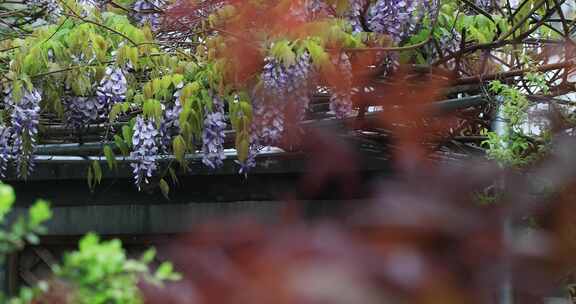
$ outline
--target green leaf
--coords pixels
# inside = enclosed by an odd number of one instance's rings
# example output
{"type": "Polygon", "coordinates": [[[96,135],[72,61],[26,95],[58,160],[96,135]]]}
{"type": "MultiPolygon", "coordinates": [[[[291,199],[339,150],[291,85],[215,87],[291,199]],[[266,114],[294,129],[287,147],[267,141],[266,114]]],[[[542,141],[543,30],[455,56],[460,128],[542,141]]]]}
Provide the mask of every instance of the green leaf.
{"type": "Polygon", "coordinates": [[[314,64],[317,68],[321,69],[330,63],[329,55],[328,54],[321,45],[320,45],[316,42],[312,40],[307,40],[306,43],[306,47],[308,50],[311,56],[312,60],[314,64]]]}
{"type": "Polygon", "coordinates": [[[110,123],[114,123],[114,120],[115,122],[117,118],[120,113],[124,112],[123,109],[123,103],[117,103],[112,106],[112,107],[109,114],[109,121],[110,123]]]}
{"type": "Polygon", "coordinates": [[[99,241],[99,236],[94,233],[91,232],[87,234],[79,241],[79,247],[80,251],[84,251],[89,250],[93,248],[97,245],[99,241]]]}
{"type": "Polygon", "coordinates": [[[138,60],[139,56],[138,53],[138,49],[134,47],[129,47],[131,48],[127,48],[126,54],[128,58],[132,64],[135,69],[138,69],[138,60]]]}
{"type": "Polygon", "coordinates": [[[27,233],[25,237],[26,241],[31,244],[38,244],[39,242],[39,238],[36,234],[32,233],[27,233]]]}
{"type": "Polygon", "coordinates": [[[144,97],[148,99],[153,98],[154,94],[154,90],[153,83],[151,82],[149,82],[145,84],[143,88],[144,96],[144,97]]]}
{"type": "Polygon", "coordinates": [[[90,190],[92,191],[93,189],[94,179],[93,175],[92,166],[88,166],[87,178],[87,182],[90,190]]]}
{"type": "Polygon", "coordinates": [[[126,156],[129,154],[129,148],[128,146],[122,138],[118,135],[114,135],[114,141],[116,145],[123,155],[126,156]]]}
{"type": "Polygon", "coordinates": [[[125,144],[129,147],[133,146],[132,145],[132,130],[128,125],[127,127],[126,125],[122,127],[122,134],[124,141],[125,144]]]}
{"type": "Polygon", "coordinates": [[[29,210],[29,216],[30,220],[29,223],[31,227],[36,227],[43,223],[52,217],[52,212],[50,208],[49,203],[43,200],[38,200],[29,210]]]}
{"type": "Polygon", "coordinates": [[[11,209],[16,197],[13,189],[11,186],[4,184],[0,184],[0,219],[3,219],[4,217],[11,209]]]}
{"type": "Polygon", "coordinates": [[[162,178],[161,180],[160,178],[159,186],[163,195],[166,199],[170,199],[169,198],[170,187],[166,181],[162,178]]]}
{"type": "Polygon", "coordinates": [[[184,79],[184,76],[181,74],[173,74],[172,77],[172,83],[175,87],[182,83],[184,79]]]}
{"type": "Polygon", "coordinates": [[[286,66],[290,66],[296,63],[296,55],[292,49],[288,40],[281,40],[276,42],[275,42],[271,50],[271,54],[276,58],[282,62],[286,66]]]}
{"type": "Polygon", "coordinates": [[[110,146],[111,145],[105,145],[104,150],[104,154],[106,158],[108,165],[109,169],[113,169],[116,168],[117,164],[116,162],[116,158],[112,149],[110,146]]]}
{"type": "Polygon", "coordinates": [[[143,109],[143,114],[145,118],[150,119],[156,122],[157,126],[159,127],[162,120],[163,113],[162,108],[162,104],[157,100],[153,99],[149,99],[144,102],[143,109]]]}
{"type": "Polygon", "coordinates": [[[169,170],[169,172],[172,182],[174,185],[178,185],[178,178],[175,171],[171,166],[168,170],[169,170]]]}
{"type": "Polygon", "coordinates": [[[186,143],[184,139],[180,134],[173,139],[173,149],[175,157],[178,162],[184,166],[185,165],[185,161],[186,143]]]}
{"type": "Polygon", "coordinates": [[[175,281],[181,279],[181,275],[178,274],[173,272],[173,265],[169,262],[163,262],[158,268],[155,274],[155,277],[160,280],[171,280],[175,281]]]}
{"type": "Polygon", "coordinates": [[[239,161],[243,162],[247,159],[249,150],[249,138],[246,133],[247,132],[242,132],[238,135],[236,148],[238,153],[237,157],[239,161]]]}
{"type": "Polygon", "coordinates": [[[152,262],[156,255],[156,250],[153,248],[149,248],[151,249],[146,250],[141,257],[140,260],[141,261],[146,264],[152,262]]]}
{"type": "Polygon", "coordinates": [[[96,160],[95,159],[92,163],[92,166],[94,174],[94,184],[98,184],[101,182],[102,176],[102,170],[100,164],[100,162],[96,160]]]}

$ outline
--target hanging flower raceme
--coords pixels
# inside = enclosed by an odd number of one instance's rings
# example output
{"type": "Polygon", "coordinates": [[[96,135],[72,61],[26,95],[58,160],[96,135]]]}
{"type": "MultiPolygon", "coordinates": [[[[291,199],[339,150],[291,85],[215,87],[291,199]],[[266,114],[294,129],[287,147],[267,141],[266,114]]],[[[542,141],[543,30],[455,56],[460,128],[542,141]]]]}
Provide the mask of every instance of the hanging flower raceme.
{"type": "Polygon", "coordinates": [[[341,75],[343,81],[338,87],[334,88],[330,100],[330,110],[334,113],[337,118],[341,119],[350,115],[352,111],[352,67],[349,56],[345,53],[341,53],[339,57],[332,60],[334,65],[341,75]]]}
{"type": "Polygon", "coordinates": [[[102,99],[94,96],[90,97],[74,96],[68,96],[64,101],[66,109],[65,116],[67,125],[73,128],[81,128],[92,122],[94,122],[104,118],[107,114],[107,107],[106,103],[102,102],[102,99]]]}
{"type": "Polygon", "coordinates": [[[221,167],[225,158],[224,149],[225,133],[224,133],[226,126],[223,102],[217,95],[213,94],[213,101],[212,110],[207,112],[204,122],[204,127],[202,136],[203,146],[202,148],[203,152],[203,157],[202,162],[207,166],[213,169],[221,167]]]}
{"type": "Polygon", "coordinates": [[[17,172],[20,177],[26,177],[34,170],[33,155],[37,140],[40,111],[41,93],[33,87],[31,90],[23,89],[21,100],[15,100],[12,91],[6,97],[6,103],[11,111],[11,129],[12,153],[16,161],[17,172]]]}
{"type": "Polygon", "coordinates": [[[167,152],[169,149],[172,142],[173,137],[180,133],[179,118],[182,108],[179,99],[176,99],[174,104],[166,108],[164,112],[164,116],[160,126],[159,133],[160,131],[161,149],[162,151],[167,152]]]}
{"type": "Polygon", "coordinates": [[[266,57],[264,60],[264,65],[262,73],[262,80],[265,90],[269,93],[281,97],[287,97],[292,93],[302,89],[302,86],[309,77],[312,67],[309,54],[306,52],[297,57],[295,63],[288,66],[285,65],[278,60],[272,57],[266,57]]]}
{"type": "Polygon", "coordinates": [[[265,99],[263,92],[255,92],[252,97],[252,102],[253,118],[251,126],[251,133],[254,137],[253,142],[263,146],[270,146],[278,144],[284,131],[284,119],[285,103],[275,103],[271,98],[265,99]]]}
{"type": "MultiPolygon", "coordinates": [[[[449,32],[442,31],[439,37],[437,37],[435,41],[433,40],[429,42],[423,47],[423,51],[427,59],[428,63],[432,64],[438,60],[441,60],[456,53],[460,49],[461,45],[461,36],[459,32],[454,29],[451,30],[453,31],[449,32]]],[[[444,66],[452,70],[455,66],[455,59],[450,59],[445,62],[444,66]]]]}
{"type": "Polygon", "coordinates": [[[121,68],[111,66],[106,68],[105,75],[101,80],[97,89],[97,95],[100,103],[101,103],[100,107],[103,109],[108,109],[115,103],[124,101],[126,97],[127,87],[127,81],[124,73],[121,68]]]}
{"type": "Polygon", "coordinates": [[[66,109],[65,116],[67,125],[74,128],[81,128],[90,123],[101,121],[106,119],[113,104],[124,101],[126,97],[127,87],[127,81],[121,68],[113,67],[107,67],[104,76],[96,89],[96,96],[69,96],[64,99],[64,104],[66,109]]]}
{"type": "Polygon", "coordinates": [[[82,5],[87,8],[95,8],[101,10],[105,10],[106,8],[106,4],[109,2],[105,0],[77,0],[78,4],[82,5]]]}
{"type": "Polygon", "coordinates": [[[179,84],[176,91],[173,95],[174,100],[173,104],[168,105],[164,110],[164,115],[159,130],[160,134],[160,138],[161,152],[169,152],[173,137],[180,133],[179,117],[182,110],[182,106],[180,100],[181,90],[184,84],[179,84]]]}
{"type": "Polygon", "coordinates": [[[237,160],[235,162],[240,165],[240,168],[238,172],[240,175],[244,175],[246,177],[250,170],[252,170],[256,165],[256,159],[255,159],[261,149],[259,145],[251,143],[249,147],[248,154],[245,160],[241,162],[237,160]]]}
{"type": "Polygon", "coordinates": [[[275,58],[271,57],[266,57],[264,61],[264,66],[261,77],[265,94],[273,97],[277,104],[290,102],[294,103],[296,109],[298,110],[297,117],[301,120],[308,107],[309,101],[308,91],[309,81],[312,75],[312,64],[310,56],[306,51],[296,58],[295,63],[287,66],[275,58]]]}
{"type": "Polygon", "coordinates": [[[135,160],[131,164],[133,171],[136,186],[140,189],[143,183],[148,184],[155,171],[157,170],[158,140],[159,134],[155,122],[149,119],[145,119],[140,114],[136,119],[133,129],[133,133],[132,140],[133,150],[130,155],[135,160]]]}
{"type": "Polygon", "coordinates": [[[497,7],[497,5],[494,0],[476,0],[475,3],[478,7],[488,12],[493,12],[497,7]]]}
{"type": "Polygon", "coordinates": [[[365,31],[362,22],[362,16],[364,12],[364,9],[367,4],[367,0],[350,0],[349,3],[349,8],[344,17],[347,19],[351,26],[354,33],[362,32],[365,31]]]}
{"type": "Polygon", "coordinates": [[[352,32],[357,33],[365,31],[362,21],[364,11],[368,3],[368,0],[352,0],[348,1],[348,9],[340,16],[335,16],[337,9],[334,4],[330,4],[323,0],[312,0],[307,2],[308,20],[312,21],[318,18],[325,17],[341,17],[349,22],[352,28],[352,32]]]}
{"type": "Polygon", "coordinates": [[[26,0],[24,3],[30,8],[39,9],[43,11],[45,18],[51,21],[54,21],[58,19],[62,13],[62,9],[60,5],[58,0],[26,0]]]}
{"type": "Polygon", "coordinates": [[[1,126],[0,129],[0,177],[4,178],[8,163],[12,157],[12,153],[10,143],[12,131],[10,127],[1,126]]]}
{"type": "Polygon", "coordinates": [[[137,24],[141,26],[145,24],[149,24],[152,30],[155,31],[161,27],[162,23],[162,15],[159,10],[166,5],[165,1],[159,0],[138,0],[134,2],[133,7],[134,12],[133,17],[137,24]]]}
{"type": "Polygon", "coordinates": [[[366,20],[368,28],[374,32],[389,35],[395,43],[399,43],[415,33],[421,28],[424,17],[429,16],[433,19],[437,10],[438,4],[437,0],[377,0],[368,10],[366,20]]]}

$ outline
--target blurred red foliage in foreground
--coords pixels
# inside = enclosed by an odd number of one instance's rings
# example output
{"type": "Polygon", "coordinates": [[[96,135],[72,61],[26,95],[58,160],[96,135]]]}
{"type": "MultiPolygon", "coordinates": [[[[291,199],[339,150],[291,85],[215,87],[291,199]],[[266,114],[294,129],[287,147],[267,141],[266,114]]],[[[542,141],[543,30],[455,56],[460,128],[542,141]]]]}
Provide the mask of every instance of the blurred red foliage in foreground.
{"type": "MultiPolygon", "coordinates": [[[[576,160],[573,156],[576,141],[572,138],[558,136],[549,155],[535,167],[522,172],[504,170],[481,159],[447,165],[424,163],[428,152],[421,143],[430,141],[430,134],[443,133],[454,124],[453,118],[444,118],[436,124],[419,124],[410,128],[396,126],[413,124],[428,118],[421,107],[442,97],[442,90],[448,83],[448,79],[424,78],[407,83],[401,70],[393,77],[398,81],[375,87],[373,95],[362,95],[363,102],[377,106],[396,104],[401,100],[402,109],[380,112],[376,126],[395,131],[394,159],[398,161],[397,177],[373,182],[369,199],[348,201],[338,206],[341,211],[330,217],[307,219],[300,216],[297,202],[290,201],[283,224],[271,226],[256,225],[248,219],[210,223],[194,228],[194,233],[174,241],[170,255],[185,279],[161,289],[144,286],[147,303],[187,303],[210,304],[242,303],[309,304],[335,303],[358,304],[394,303],[429,304],[495,303],[504,278],[510,269],[517,303],[539,303],[561,285],[561,280],[573,275],[576,255],[576,207],[575,203],[576,160]],[[494,185],[503,178],[505,186],[494,204],[479,204],[479,194],[492,193],[494,185]],[[511,220],[515,232],[511,240],[504,238],[502,224],[506,218],[511,220]]],[[[301,144],[310,156],[310,168],[296,191],[310,195],[336,180],[333,190],[346,200],[359,188],[360,178],[355,171],[359,161],[357,155],[328,132],[314,131],[301,138],[301,144]]],[[[315,28],[281,18],[282,12],[273,11],[255,17],[248,1],[244,3],[237,18],[220,31],[230,33],[226,51],[220,54],[236,64],[235,79],[242,83],[260,67],[261,59],[251,46],[257,43],[248,28],[269,27],[271,32],[298,37],[315,28]],[[241,40],[233,33],[244,33],[241,40]]]]}
{"type": "Polygon", "coordinates": [[[523,175],[507,173],[505,191],[496,205],[479,205],[474,194],[495,182],[504,172],[483,162],[472,162],[462,166],[441,166],[423,171],[416,170],[376,184],[373,199],[346,203],[342,215],[314,220],[300,220],[290,216],[283,225],[263,227],[246,220],[225,223],[219,222],[196,227],[195,233],[175,241],[172,256],[187,279],[164,290],[146,289],[149,303],[439,303],[495,303],[505,269],[504,261],[509,260],[518,303],[541,303],[543,297],[551,294],[560,284],[560,279],[570,275],[574,262],[575,235],[573,186],[576,176],[576,162],[570,153],[576,145],[572,138],[559,138],[549,159],[532,170],[529,175],[548,181],[549,195],[534,195],[538,187],[523,175]],[[511,218],[516,228],[511,243],[503,238],[501,224],[504,217],[511,218]],[[533,229],[526,228],[525,222],[529,215],[539,226],[533,229]]]}
{"type": "MultiPolygon", "coordinates": [[[[398,177],[373,183],[369,200],[349,201],[337,207],[342,211],[331,217],[312,220],[299,217],[297,202],[291,202],[283,225],[263,227],[246,220],[212,223],[195,228],[196,233],[174,241],[172,256],[179,270],[186,275],[184,281],[161,290],[145,288],[149,303],[196,303],[209,304],[232,303],[335,303],[366,304],[377,303],[452,304],[495,303],[508,268],[512,276],[517,303],[541,303],[543,298],[555,292],[562,280],[572,274],[576,245],[576,232],[573,185],[576,180],[576,160],[571,155],[576,143],[572,138],[558,137],[549,157],[527,173],[507,172],[486,161],[476,160],[450,165],[425,163],[429,151],[421,144],[439,139],[430,135],[444,134],[456,124],[455,118],[446,117],[424,124],[417,123],[430,118],[421,107],[442,98],[442,90],[450,83],[449,79],[429,76],[408,81],[402,69],[398,70],[390,82],[378,85],[357,75],[368,75],[358,66],[370,66],[374,60],[374,53],[359,53],[352,56],[357,85],[376,85],[372,94],[358,94],[357,107],[402,104],[402,109],[382,111],[374,127],[393,130],[395,138],[394,156],[398,177]],[[479,194],[494,193],[494,184],[501,179],[505,179],[505,186],[494,204],[479,204],[479,194]],[[515,227],[512,239],[508,241],[503,235],[502,223],[509,218],[515,227]]],[[[359,186],[359,176],[355,172],[359,159],[349,147],[341,145],[333,133],[314,131],[301,138],[301,144],[310,155],[311,166],[301,182],[300,193],[312,194],[336,180],[333,190],[346,200],[359,186]]],[[[275,11],[256,16],[248,3],[233,2],[240,11],[237,18],[218,31],[225,33],[227,49],[220,55],[234,63],[235,81],[244,82],[259,69],[262,58],[250,47],[258,42],[249,28],[269,28],[271,33],[296,38],[315,27],[279,17],[285,15],[275,11]]],[[[327,72],[323,76],[333,85],[338,83],[337,75],[327,72]]]]}

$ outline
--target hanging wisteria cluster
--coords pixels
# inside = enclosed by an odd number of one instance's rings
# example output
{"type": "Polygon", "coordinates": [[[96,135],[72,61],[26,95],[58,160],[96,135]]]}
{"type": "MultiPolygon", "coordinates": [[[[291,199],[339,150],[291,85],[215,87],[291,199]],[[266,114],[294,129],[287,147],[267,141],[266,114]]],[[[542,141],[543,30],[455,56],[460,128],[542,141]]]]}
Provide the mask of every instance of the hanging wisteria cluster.
{"type": "Polygon", "coordinates": [[[299,112],[297,115],[301,119],[308,107],[309,102],[308,89],[310,84],[310,80],[313,75],[313,68],[310,56],[306,51],[296,58],[295,62],[288,66],[277,59],[272,57],[268,57],[264,59],[264,64],[261,77],[265,93],[273,96],[279,108],[283,109],[288,102],[296,105],[299,112]]]}
{"type": "Polygon", "coordinates": [[[410,35],[415,33],[418,21],[414,20],[417,16],[417,10],[422,1],[412,0],[378,0],[368,10],[366,21],[368,27],[372,32],[387,34],[396,42],[400,42],[410,35]]]}
{"type": "Polygon", "coordinates": [[[367,4],[367,0],[353,0],[349,2],[349,8],[345,16],[346,20],[347,19],[351,26],[353,32],[357,33],[365,31],[363,26],[362,21],[364,10],[367,4]]]}
{"type": "Polygon", "coordinates": [[[253,144],[265,145],[264,146],[277,144],[280,140],[284,131],[284,118],[285,116],[283,103],[277,103],[269,97],[268,100],[261,90],[254,90],[254,91],[251,97],[253,112],[253,118],[251,128],[252,140],[253,144]]]}
{"type": "Polygon", "coordinates": [[[212,94],[213,98],[212,109],[208,109],[204,123],[202,138],[202,150],[203,154],[202,163],[211,168],[212,170],[222,166],[225,156],[224,152],[225,130],[227,125],[225,120],[224,105],[219,96],[212,94]]]}
{"type": "Polygon", "coordinates": [[[475,3],[478,7],[488,12],[492,12],[493,11],[498,7],[496,3],[497,0],[476,0],[475,3]]]}
{"type": "Polygon", "coordinates": [[[59,0],[26,0],[26,4],[31,8],[42,10],[46,19],[51,20],[55,20],[62,14],[62,9],[58,1],[59,0]]]}
{"type": "Polygon", "coordinates": [[[309,54],[305,52],[297,58],[294,64],[286,66],[276,58],[270,57],[265,58],[263,70],[261,75],[262,85],[261,89],[254,89],[251,97],[253,112],[253,119],[250,128],[250,146],[248,156],[244,162],[240,162],[241,168],[239,173],[246,174],[255,164],[255,158],[262,147],[278,145],[285,129],[287,105],[297,105],[296,109],[300,111],[296,114],[297,118],[302,119],[309,104],[309,98],[306,86],[312,76],[312,67],[309,54]]]}
{"type": "Polygon", "coordinates": [[[127,85],[127,81],[125,76],[123,70],[117,67],[110,66],[105,69],[105,74],[95,89],[96,93],[95,96],[77,96],[71,95],[64,98],[66,124],[71,127],[76,128],[81,128],[91,123],[100,122],[107,119],[109,113],[112,106],[116,103],[122,102],[126,99],[127,85]]]}
{"type": "Polygon", "coordinates": [[[30,90],[23,88],[21,94],[21,98],[16,100],[13,92],[9,90],[6,95],[4,100],[5,104],[10,110],[10,122],[9,127],[5,125],[1,127],[0,150],[1,155],[0,158],[0,176],[4,176],[7,163],[9,159],[13,159],[19,176],[25,178],[34,170],[34,152],[37,141],[40,113],[40,103],[42,99],[41,93],[35,87],[30,90]]]}
{"type": "Polygon", "coordinates": [[[340,73],[341,79],[341,84],[334,88],[330,100],[330,109],[335,115],[339,119],[345,118],[351,114],[353,105],[352,102],[352,67],[349,56],[345,53],[341,53],[339,57],[333,58],[333,63],[334,65],[340,73]]]}
{"type": "MultiPolygon", "coordinates": [[[[362,21],[366,9],[369,1],[365,0],[350,0],[346,11],[341,17],[348,21],[354,33],[359,33],[365,31],[362,21]]],[[[319,0],[313,0],[311,1],[307,1],[308,20],[313,20],[324,15],[332,15],[337,9],[335,5],[331,5],[325,1],[319,0]]]]}
{"type": "Polygon", "coordinates": [[[66,118],[66,124],[74,129],[78,129],[82,128],[88,124],[96,121],[104,116],[105,114],[104,104],[101,98],[92,96],[88,97],[74,96],[69,96],[64,99],[66,110],[65,114],[66,118]]]}
{"type": "Polygon", "coordinates": [[[255,158],[261,149],[266,146],[273,146],[279,144],[287,124],[287,114],[293,114],[297,120],[303,120],[310,101],[309,89],[313,81],[314,71],[309,53],[304,52],[298,56],[293,64],[286,65],[274,57],[268,57],[264,59],[264,64],[261,76],[261,87],[253,90],[251,95],[253,119],[250,128],[250,141],[247,158],[240,163],[239,173],[246,175],[255,165],[255,158]],[[288,110],[295,110],[297,113],[287,113],[288,110]]]}
{"type": "Polygon", "coordinates": [[[153,31],[157,30],[161,27],[162,23],[162,8],[166,6],[166,2],[162,0],[136,0],[133,5],[133,17],[138,25],[143,26],[141,25],[149,24],[153,31]]]}
{"type": "Polygon", "coordinates": [[[127,86],[127,81],[124,73],[121,68],[111,66],[106,68],[105,74],[96,90],[96,95],[98,98],[100,104],[99,107],[104,110],[108,110],[114,103],[121,102],[126,98],[127,86]]]}
{"type": "Polygon", "coordinates": [[[179,118],[182,108],[177,94],[175,94],[175,102],[164,110],[164,116],[159,129],[160,134],[161,146],[161,150],[164,152],[169,152],[173,137],[180,133],[179,118]]]}
{"type": "Polygon", "coordinates": [[[150,181],[158,167],[157,160],[159,150],[158,145],[159,133],[157,129],[156,124],[153,120],[144,118],[141,114],[136,119],[133,129],[132,141],[133,149],[130,155],[134,160],[131,164],[135,180],[135,183],[140,190],[142,185],[150,183],[150,181]]]}
{"type": "Polygon", "coordinates": [[[11,139],[11,129],[5,126],[1,126],[0,129],[0,177],[5,177],[5,173],[12,154],[11,151],[11,147],[10,143],[11,139]]]}
{"type": "MultiPolygon", "coordinates": [[[[451,31],[444,31],[440,32],[438,36],[435,37],[424,46],[425,53],[427,56],[426,61],[431,64],[438,60],[454,54],[461,48],[462,39],[460,38],[462,37],[460,33],[454,29],[451,29],[451,31]]],[[[455,68],[456,59],[452,59],[442,64],[451,69],[455,68]]]]}
{"type": "Polygon", "coordinates": [[[172,139],[181,132],[180,128],[179,119],[182,110],[182,106],[180,101],[180,97],[182,85],[179,84],[173,96],[173,103],[164,109],[162,118],[159,125],[153,119],[145,118],[141,115],[138,115],[132,130],[133,134],[132,139],[133,150],[130,155],[133,159],[132,167],[134,178],[134,182],[139,189],[145,184],[149,184],[151,178],[158,168],[158,160],[161,153],[167,154],[171,152],[172,139]]]}

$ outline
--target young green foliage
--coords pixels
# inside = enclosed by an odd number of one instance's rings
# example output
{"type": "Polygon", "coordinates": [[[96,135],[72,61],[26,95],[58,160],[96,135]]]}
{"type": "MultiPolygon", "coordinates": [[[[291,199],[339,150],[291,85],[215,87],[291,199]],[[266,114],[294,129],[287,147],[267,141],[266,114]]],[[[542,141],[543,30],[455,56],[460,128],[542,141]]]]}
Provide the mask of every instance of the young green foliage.
{"type": "Polygon", "coordinates": [[[70,283],[73,287],[73,303],[100,304],[110,303],[135,304],[143,303],[143,298],[137,283],[143,280],[161,286],[164,281],[174,281],[180,279],[180,275],[174,272],[171,264],[167,262],[161,264],[155,274],[149,271],[149,263],[155,258],[155,250],[149,250],[142,255],[141,259],[136,260],[127,257],[120,241],[116,239],[102,242],[97,235],[90,233],[80,240],[78,250],[65,254],[62,265],[53,266],[54,274],[60,279],[70,283]]]}

